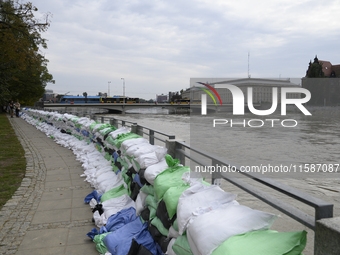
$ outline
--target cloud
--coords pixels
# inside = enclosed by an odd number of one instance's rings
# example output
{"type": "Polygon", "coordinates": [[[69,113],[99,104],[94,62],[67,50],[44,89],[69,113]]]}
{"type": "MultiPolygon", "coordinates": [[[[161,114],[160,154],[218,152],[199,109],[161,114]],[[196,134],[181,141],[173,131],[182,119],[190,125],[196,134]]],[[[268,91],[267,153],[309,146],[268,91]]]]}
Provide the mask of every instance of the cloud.
{"type": "Polygon", "coordinates": [[[49,11],[53,14],[51,26],[43,36],[48,39],[48,50],[43,52],[50,61],[49,70],[54,76],[56,84],[47,86],[57,92],[63,93],[72,89],[74,94],[88,90],[93,94],[107,91],[108,81],[112,81],[112,86],[118,89],[122,84],[121,77],[125,78],[128,95],[152,98],[157,94],[180,90],[189,86],[189,77],[247,77],[248,52],[250,52],[250,68],[252,77],[300,77],[304,75],[310,58],[317,54],[322,59],[328,60],[335,64],[340,62],[340,54],[335,50],[339,36],[339,24],[337,17],[340,7],[337,1],[294,1],[290,0],[272,1],[267,0],[257,1],[244,0],[234,1],[220,1],[196,0],[180,1],[142,0],[110,1],[106,0],[94,1],[49,1],[37,0],[33,2],[42,13],[49,11]]]}

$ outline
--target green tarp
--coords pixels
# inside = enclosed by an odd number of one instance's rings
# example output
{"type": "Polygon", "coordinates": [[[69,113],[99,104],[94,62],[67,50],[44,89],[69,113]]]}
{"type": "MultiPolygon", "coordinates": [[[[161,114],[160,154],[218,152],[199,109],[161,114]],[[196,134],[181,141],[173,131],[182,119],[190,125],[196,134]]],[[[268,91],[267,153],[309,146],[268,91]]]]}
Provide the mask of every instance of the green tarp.
{"type": "Polygon", "coordinates": [[[301,252],[305,249],[307,238],[306,240],[307,231],[289,232],[279,232],[271,230],[267,230],[265,231],[255,231],[233,236],[226,240],[225,242],[212,252],[212,255],[250,255],[301,255],[301,252]]]}
{"type": "Polygon", "coordinates": [[[114,198],[119,197],[125,194],[128,194],[128,190],[125,188],[123,184],[110,190],[104,193],[101,198],[101,203],[107,200],[114,198]]]}

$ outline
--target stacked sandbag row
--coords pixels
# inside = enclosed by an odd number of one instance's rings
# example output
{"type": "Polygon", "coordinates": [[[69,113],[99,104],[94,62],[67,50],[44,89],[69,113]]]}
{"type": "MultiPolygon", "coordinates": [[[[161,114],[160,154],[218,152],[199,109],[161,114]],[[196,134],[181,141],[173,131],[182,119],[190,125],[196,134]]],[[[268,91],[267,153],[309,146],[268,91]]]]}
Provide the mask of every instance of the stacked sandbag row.
{"type": "Polygon", "coordinates": [[[36,123],[37,127],[48,135],[52,135],[59,144],[71,148],[83,164],[85,170],[83,175],[95,190],[85,198],[85,202],[89,203],[93,211],[93,218],[97,227],[87,234],[96,244],[97,250],[102,254],[127,254],[131,255],[166,254],[172,255],[201,254],[256,254],[260,255],[273,254],[300,254],[306,245],[306,231],[281,233],[269,229],[276,218],[273,214],[257,211],[241,205],[235,200],[236,195],[224,191],[218,186],[208,184],[201,179],[190,179],[190,168],[179,165],[179,161],[166,154],[166,148],[149,144],[147,140],[133,133],[126,127],[118,129],[108,124],[99,123],[89,119],[55,113],[29,111],[31,118],[27,118],[32,124],[36,123]],[[73,135],[74,139],[66,139],[67,134],[73,135]],[[63,129],[67,133],[60,133],[63,129]]]}

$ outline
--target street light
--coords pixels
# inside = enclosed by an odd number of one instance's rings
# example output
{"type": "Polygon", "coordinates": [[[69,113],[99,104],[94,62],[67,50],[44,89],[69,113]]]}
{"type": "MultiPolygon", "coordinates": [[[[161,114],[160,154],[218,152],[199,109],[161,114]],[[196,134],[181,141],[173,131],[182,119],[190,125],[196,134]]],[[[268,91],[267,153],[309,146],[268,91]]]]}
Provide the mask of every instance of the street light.
{"type": "Polygon", "coordinates": [[[124,78],[120,78],[123,80],[123,114],[125,114],[125,79],[124,78]]]}
{"type": "Polygon", "coordinates": [[[108,95],[107,95],[109,98],[110,94],[110,85],[111,81],[108,81],[108,95]]]}

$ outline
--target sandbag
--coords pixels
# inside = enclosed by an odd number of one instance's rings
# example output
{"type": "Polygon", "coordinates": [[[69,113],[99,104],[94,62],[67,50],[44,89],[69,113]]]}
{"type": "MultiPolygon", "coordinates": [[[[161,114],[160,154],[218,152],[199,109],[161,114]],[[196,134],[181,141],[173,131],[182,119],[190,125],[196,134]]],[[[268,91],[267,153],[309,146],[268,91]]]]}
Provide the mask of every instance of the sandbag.
{"type": "Polygon", "coordinates": [[[167,249],[166,254],[169,255],[175,255],[177,254],[173,251],[172,247],[176,240],[176,238],[172,238],[169,243],[167,249]]]}
{"type": "Polygon", "coordinates": [[[123,184],[121,184],[121,185],[110,190],[104,193],[101,197],[101,202],[103,202],[112,198],[120,197],[121,196],[128,193],[127,188],[126,190],[123,184]]]}
{"type": "Polygon", "coordinates": [[[179,186],[183,184],[182,177],[183,173],[191,171],[189,167],[179,166],[175,166],[177,167],[172,167],[167,169],[158,175],[154,181],[154,190],[158,200],[160,201],[165,193],[170,187],[174,187],[179,186]]]}
{"type": "Polygon", "coordinates": [[[266,230],[264,231],[253,231],[245,234],[237,235],[231,237],[224,242],[217,249],[213,251],[212,255],[222,255],[226,254],[231,255],[295,255],[300,255],[304,249],[306,245],[307,237],[306,239],[307,231],[289,232],[280,233],[272,230],[266,230]]]}
{"type": "MultiPolygon", "coordinates": [[[[186,235],[182,235],[177,238],[172,246],[172,250],[177,254],[175,255],[193,255],[193,253],[191,249],[186,235]]],[[[207,239],[209,239],[208,237],[207,239]]],[[[250,255],[249,253],[248,255],[250,255]]]]}
{"type": "Polygon", "coordinates": [[[158,205],[156,212],[156,216],[159,218],[163,225],[167,230],[170,228],[174,221],[176,217],[173,217],[173,219],[170,218],[168,214],[164,200],[161,200],[158,205]]]}
{"type": "Polygon", "coordinates": [[[193,220],[189,225],[187,229],[187,236],[191,249],[194,254],[204,254],[209,255],[226,240],[232,236],[258,230],[265,230],[270,228],[276,218],[274,214],[258,211],[245,206],[230,204],[225,204],[218,208],[207,213],[202,214],[193,220]]]}
{"type": "Polygon", "coordinates": [[[116,214],[109,217],[105,226],[104,226],[99,230],[102,232],[112,232],[133,221],[137,219],[135,208],[131,207],[130,208],[124,209],[120,211],[116,214]]]}
{"type": "Polygon", "coordinates": [[[201,183],[197,183],[184,191],[179,198],[177,208],[177,218],[179,233],[183,234],[187,227],[188,221],[194,217],[193,213],[197,208],[202,207],[208,207],[217,203],[222,204],[228,203],[232,201],[236,198],[236,195],[223,191],[220,187],[215,185],[207,186],[201,183]]]}
{"type": "Polygon", "coordinates": [[[136,239],[137,243],[141,244],[151,252],[152,254],[157,255],[157,251],[155,243],[147,229],[149,224],[145,223],[142,223],[139,217],[134,221],[129,223],[117,230],[107,235],[103,240],[109,252],[113,255],[126,255],[129,251],[132,243],[132,239],[136,239]]]}
{"type": "Polygon", "coordinates": [[[154,184],[154,180],[158,174],[159,174],[165,170],[169,168],[169,167],[165,159],[153,165],[151,165],[145,169],[145,171],[144,176],[147,181],[152,185],[154,184]]]}
{"type": "Polygon", "coordinates": [[[175,214],[176,215],[179,198],[183,192],[189,188],[190,188],[190,185],[186,184],[182,184],[182,185],[176,187],[172,187],[168,189],[164,195],[163,199],[165,203],[169,219],[172,219],[175,214]]]}
{"type": "Polygon", "coordinates": [[[126,151],[127,150],[131,147],[135,145],[146,143],[149,143],[147,139],[143,138],[138,138],[134,139],[130,139],[123,142],[122,143],[121,145],[122,149],[126,151]]]}
{"type": "Polygon", "coordinates": [[[153,255],[150,251],[141,244],[140,244],[134,239],[132,239],[132,241],[130,249],[128,253],[126,254],[129,255],[153,255]]]}
{"type": "Polygon", "coordinates": [[[149,194],[147,194],[140,190],[140,191],[135,202],[136,204],[136,215],[139,215],[141,212],[145,207],[145,200],[148,195],[149,194]]]}
{"type": "Polygon", "coordinates": [[[110,233],[108,232],[109,233],[104,233],[100,235],[96,235],[92,241],[96,243],[96,247],[97,251],[101,254],[105,254],[108,250],[104,242],[103,243],[103,239],[110,233]]]}
{"type": "Polygon", "coordinates": [[[146,168],[159,162],[159,161],[155,152],[151,152],[151,153],[144,154],[139,156],[140,157],[135,158],[135,159],[138,163],[141,169],[146,169],[146,168]]]}

